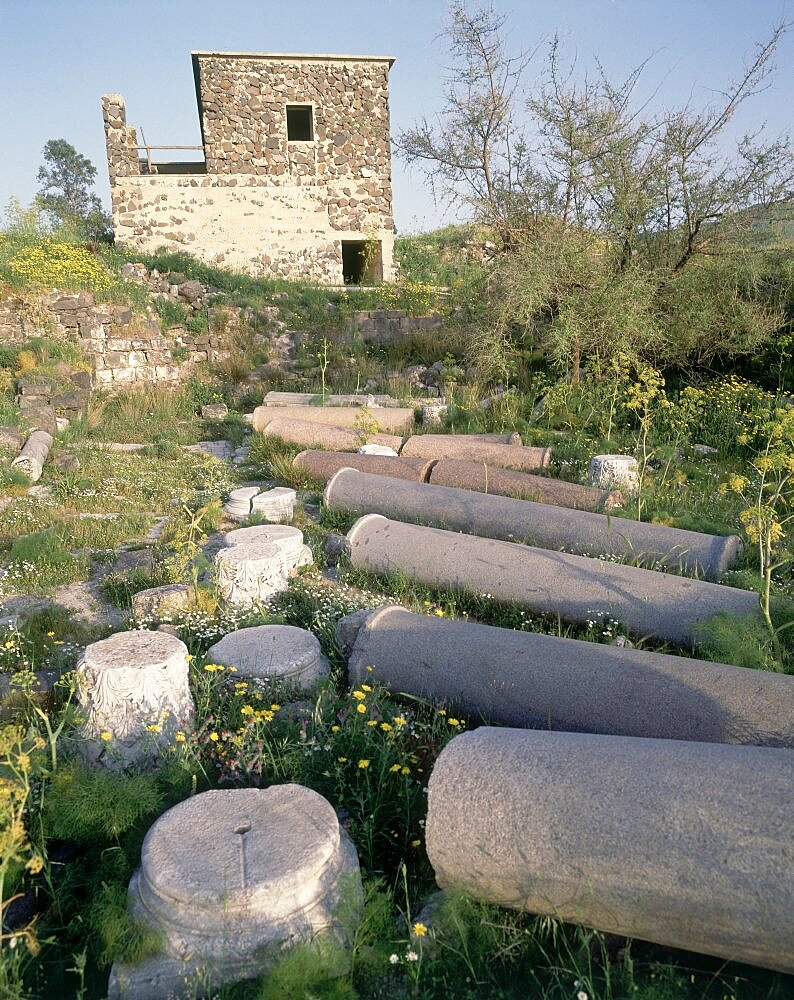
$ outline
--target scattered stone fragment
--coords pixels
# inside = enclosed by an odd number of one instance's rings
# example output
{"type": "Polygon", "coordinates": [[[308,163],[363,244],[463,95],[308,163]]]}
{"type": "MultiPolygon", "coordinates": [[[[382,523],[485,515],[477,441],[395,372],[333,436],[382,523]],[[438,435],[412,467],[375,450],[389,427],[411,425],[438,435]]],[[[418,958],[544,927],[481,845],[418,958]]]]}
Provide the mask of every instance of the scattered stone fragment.
{"type": "Polygon", "coordinates": [[[261,789],[210,790],[182,801],[159,818],[146,835],[141,852],[141,863],[130,882],[129,903],[132,915],[164,934],[163,952],[133,965],[114,965],[108,988],[109,1000],[151,1000],[156,997],[212,995],[224,984],[259,976],[284,955],[285,948],[301,943],[322,944],[324,938],[345,946],[361,910],[363,895],[356,851],[328,801],[314,791],[292,783],[261,789]]]}
{"type": "Polygon", "coordinates": [[[206,404],[201,407],[201,418],[207,420],[223,420],[228,414],[228,406],[224,403],[216,403],[214,404],[206,404]]]}
{"type": "Polygon", "coordinates": [[[53,436],[45,430],[34,430],[28,438],[18,456],[12,461],[11,466],[25,473],[32,482],[37,482],[42,474],[43,468],[53,443],[53,436]]]}
{"type": "Polygon", "coordinates": [[[135,594],[132,599],[132,612],[136,619],[148,619],[157,620],[177,614],[185,610],[189,607],[191,599],[191,592],[188,586],[181,584],[170,584],[142,590],[135,594]]]}
{"type": "Polygon", "coordinates": [[[192,445],[183,446],[185,450],[193,453],[206,454],[221,461],[231,461],[235,452],[233,442],[226,440],[219,441],[202,441],[192,445]]]}
{"type": "Polygon", "coordinates": [[[75,454],[68,452],[62,452],[52,461],[55,467],[64,472],[71,472],[80,470],[80,463],[79,459],[75,454]]]}
{"type": "Polygon", "coordinates": [[[429,404],[424,404],[421,409],[423,426],[437,426],[441,424],[448,410],[447,404],[439,403],[431,403],[429,404]]]}
{"type": "Polygon", "coordinates": [[[281,549],[272,543],[256,542],[229,546],[221,549],[215,556],[215,569],[218,589],[225,600],[234,605],[243,607],[266,601],[277,593],[287,588],[289,570],[281,549]]]}
{"type": "Polygon", "coordinates": [[[12,426],[2,425],[0,428],[0,448],[6,449],[14,454],[19,452],[24,442],[24,436],[17,428],[12,426]]]}
{"type": "Polygon", "coordinates": [[[180,640],[164,633],[147,631],[128,631],[88,645],[76,669],[78,684],[78,701],[84,721],[79,732],[81,753],[89,763],[115,769],[144,764],[157,758],[162,747],[172,743],[176,731],[191,726],[194,708],[188,684],[188,650],[180,640]]]}
{"type": "Polygon", "coordinates": [[[718,454],[718,449],[712,447],[704,444],[697,443],[692,446],[693,453],[702,457],[706,457],[718,454]]]}
{"type": "Polygon", "coordinates": [[[335,629],[335,639],[340,653],[346,658],[350,657],[361,629],[371,616],[380,609],[365,608],[349,614],[338,620],[335,629]]]}
{"type": "Polygon", "coordinates": [[[308,686],[321,677],[328,676],[330,664],[323,654],[318,640],[310,631],[287,625],[264,625],[238,630],[228,634],[207,651],[208,662],[236,668],[237,674],[244,678],[256,681],[265,681],[275,679],[284,680],[299,686],[308,686]]]}
{"type": "Polygon", "coordinates": [[[348,553],[348,545],[346,536],[334,533],[328,536],[324,545],[324,553],[329,565],[336,566],[339,562],[348,553]]]}
{"type": "Polygon", "coordinates": [[[598,455],[591,459],[588,474],[588,484],[603,488],[617,487],[624,490],[628,493],[635,493],[639,486],[639,479],[638,464],[635,458],[625,455],[598,455]]]}
{"type": "Polygon", "coordinates": [[[457,888],[478,899],[665,945],[794,973],[794,945],[790,919],[794,874],[790,856],[791,804],[794,799],[794,754],[786,749],[482,727],[454,738],[440,754],[429,781],[426,847],[439,886],[457,888]],[[581,814],[584,801],[589,804],[586,822],[581,814]]]}
{"type": "Polygon", "coordinates": [[[397,451],[391,448],[382,445],[374,444],[364,444],[358,448],[358,453],[365,455],[377,455],[387,457],[397,457],[397,451]]]}

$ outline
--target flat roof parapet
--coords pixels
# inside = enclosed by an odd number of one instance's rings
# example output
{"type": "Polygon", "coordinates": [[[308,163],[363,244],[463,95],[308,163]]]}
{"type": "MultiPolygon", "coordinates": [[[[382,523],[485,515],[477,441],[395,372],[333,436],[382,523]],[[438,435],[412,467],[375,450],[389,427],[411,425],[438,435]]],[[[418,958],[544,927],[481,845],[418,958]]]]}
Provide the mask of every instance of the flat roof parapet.
{"type": "Polygon", "coordinates": [[[397,57],[333,54],[291,53],[232,52],[228,51],[200,50],[191,52],[191,57],[220,57],[244,59],[296,60],[301,61],[338,61],[387,62],[391,67],[397,57]]]}

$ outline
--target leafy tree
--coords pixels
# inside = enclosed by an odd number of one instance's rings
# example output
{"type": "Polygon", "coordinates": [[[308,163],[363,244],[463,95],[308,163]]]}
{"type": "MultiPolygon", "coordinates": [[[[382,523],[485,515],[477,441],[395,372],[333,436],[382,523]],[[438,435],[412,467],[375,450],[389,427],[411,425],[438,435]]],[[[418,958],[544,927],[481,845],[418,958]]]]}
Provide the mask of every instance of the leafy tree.
{"type": "Polygon", "coordinates": [[[43,150],[44,164],[39,168],[37,176],[40,185],[39,201],[58,221],[72,225],[87,239],[107,241],[112,237],[110,220],[93,188],[97,171],[89,159],[76,151],[72,145],[63,139],[53,139],[46,143],[43,150]]]}
{"type": "MultiPolygon", "coordinates": [[[[779,247],[757,239],[758,220],[790,202],[794,174],[788,137],[766,140],[761,130],[740,139],[733,153],[726,152],[726,131],[741,106],[768,86],[775,52],[787,25],[778,23],[734,80],[704,107],[651,110],[636,97],[647,59],[616,85],[598,62],[595,73],[583,74],[564,61],[557,38],[552,41],[540,84],[525,96],[522,81],[529,57],[509,54],[503,39],[504,18],[489,8],[472,13],[455,1],[446,31],[454,61],[439,121],[424,120],[398,137],[398,149],[407,162],[420,165],[434,186],[500,235],[504,252],[492,271],[492,375],[508,375],[511,341],[540,348],[570,370],[574,382],[585,359],[598,366],[616,352],[659,364],[696,362],[702,364],[755,351],[781,326],[780,291],[770,298],[758,279],[779,247]]],[[[479,332],[476,359],[487,370],[489,359],[479,332]]]]}

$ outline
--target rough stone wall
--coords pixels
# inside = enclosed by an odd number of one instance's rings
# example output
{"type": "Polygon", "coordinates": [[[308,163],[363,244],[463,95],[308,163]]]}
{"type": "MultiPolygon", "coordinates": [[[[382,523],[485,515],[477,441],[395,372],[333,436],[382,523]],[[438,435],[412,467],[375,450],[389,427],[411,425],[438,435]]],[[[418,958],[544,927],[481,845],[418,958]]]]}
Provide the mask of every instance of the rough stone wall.
{"type": "Polygon", "coordinates": [[[103,98],[116,235],[120,241],[150,253],[160,247],[186,250],[213,263],[240,268],[253,273],[337,283],[343,281],[341,241],[374,239],[381,243],[384,279],[393,279],[393,233],[387,60],[298,57],[245,57],[198,53],[195,58],[199,82],[207,175],[165,174],[140,176],[137,155],[134,164],[127,158],[130,142],[120,97],[103,98]],[[286,108],[288,104],[312,105],[314,140],[294,143],[287,140],[286,108]]]}
{"type": "Polygon", "coordinates": [[[139,175],[140,171],[140,163],[137,148],[136,130],[132,127],[127,125],[125,101],[121,95],[111,94],[102,96],[102,107],[106,141],[109,175],[112,188],[117,178],[139,175]]]}

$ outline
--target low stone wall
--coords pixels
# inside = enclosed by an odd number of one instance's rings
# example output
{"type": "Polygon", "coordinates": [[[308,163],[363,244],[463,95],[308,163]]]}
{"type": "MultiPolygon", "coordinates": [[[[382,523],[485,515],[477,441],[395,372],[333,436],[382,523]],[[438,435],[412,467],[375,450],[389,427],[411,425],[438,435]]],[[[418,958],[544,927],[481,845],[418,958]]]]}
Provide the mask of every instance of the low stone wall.
{"type": "Polygon", "coordinates": [[[353,327],[366,343],[381,345],[418,332],[437,330],[442,326],[442,317],[435,315],[409,317],[406,311],[397,309],[358,310],[353,316],[353,327]]]}

